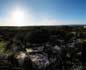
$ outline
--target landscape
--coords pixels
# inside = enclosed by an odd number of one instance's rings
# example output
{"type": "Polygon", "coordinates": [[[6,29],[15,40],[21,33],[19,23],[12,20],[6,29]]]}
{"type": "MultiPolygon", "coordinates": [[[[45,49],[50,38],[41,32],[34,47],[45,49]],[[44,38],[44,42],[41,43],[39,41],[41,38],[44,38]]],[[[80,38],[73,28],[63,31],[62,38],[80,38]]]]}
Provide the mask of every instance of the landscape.
{"type": "Polygon", "coordinates": [[[86,0],[0,0],[0,70],[86,70],[86,0]]]}
{"type": "Polygon", "coordinates": [[[70,25],[72,26],[35,26],[17,27],[12,27],[6,26],[0,27],[0,70],[85,70],[86,68],[86,57],[85,53],[86,49],[86,30],[85,26],[74,26],[70,25]]]}

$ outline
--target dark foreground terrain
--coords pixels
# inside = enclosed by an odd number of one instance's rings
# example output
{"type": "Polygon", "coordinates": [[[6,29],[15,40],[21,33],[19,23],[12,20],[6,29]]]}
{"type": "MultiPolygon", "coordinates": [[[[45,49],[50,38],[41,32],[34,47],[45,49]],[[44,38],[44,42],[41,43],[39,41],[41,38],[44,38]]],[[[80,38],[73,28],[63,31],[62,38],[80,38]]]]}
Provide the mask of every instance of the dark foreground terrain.
{"type": "Polygon", "coordinates": [[[52,26],[41,27],[41,26],[39,27],[0,27],[0,70],[86,70],[86,53],[85,55],[86,49],[86,31],[84,26],[52,26]]]}

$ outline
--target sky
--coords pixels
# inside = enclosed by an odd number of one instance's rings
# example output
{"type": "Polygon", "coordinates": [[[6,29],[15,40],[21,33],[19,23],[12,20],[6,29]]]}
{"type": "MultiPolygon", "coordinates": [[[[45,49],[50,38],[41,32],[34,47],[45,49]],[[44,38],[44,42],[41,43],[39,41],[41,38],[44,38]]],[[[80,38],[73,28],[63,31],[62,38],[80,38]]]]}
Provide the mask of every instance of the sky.
{"type": "Polygon", "coordinates": [[[86,0],[0,0],[0,26],[26,26],[41,25],[86,25],[86,0]]]}

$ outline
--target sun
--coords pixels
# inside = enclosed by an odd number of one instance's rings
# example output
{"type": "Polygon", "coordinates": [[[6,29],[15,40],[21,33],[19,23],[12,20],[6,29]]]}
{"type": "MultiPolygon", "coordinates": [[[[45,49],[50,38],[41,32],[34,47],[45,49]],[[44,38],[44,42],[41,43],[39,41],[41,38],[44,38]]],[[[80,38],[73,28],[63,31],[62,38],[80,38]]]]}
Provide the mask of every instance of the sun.
{"type": "Polygon", "coordinates": [[[24,10],[19,9],[15,9],[11,11],[11,18],[12,24],[14,24],[16,26],[23,26],[24,24],[25,18],[25,14],[24,10]]]}
{"type": "Polygon", "coordinates": [[[7,19],[8,17],[7,22],[9,25],[10,26],[19,26],[17,27],[25,26],[29,26],[33,24],[34,23],[33,19],[32,10],[30,9],[25,8],[21,7],[23,8],[16,6],[18,7],[13,7],[8,10],[8,12],[7,19]]]}

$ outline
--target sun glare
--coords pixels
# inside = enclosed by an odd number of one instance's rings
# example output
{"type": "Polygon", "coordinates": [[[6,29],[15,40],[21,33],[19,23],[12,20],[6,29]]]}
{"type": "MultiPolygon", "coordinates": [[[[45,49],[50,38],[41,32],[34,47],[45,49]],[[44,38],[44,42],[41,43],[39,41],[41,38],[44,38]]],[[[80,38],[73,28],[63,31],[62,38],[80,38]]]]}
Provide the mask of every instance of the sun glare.
{"type": "Polygon", "coordinates": [[[24,24],[25,18],[25,14],[24,10],[18,9],[14,9],[16,10],[12,10],[11,13],[11,18],[12,24],[14,24],[16,26],[23,26],[24,24]]]}

